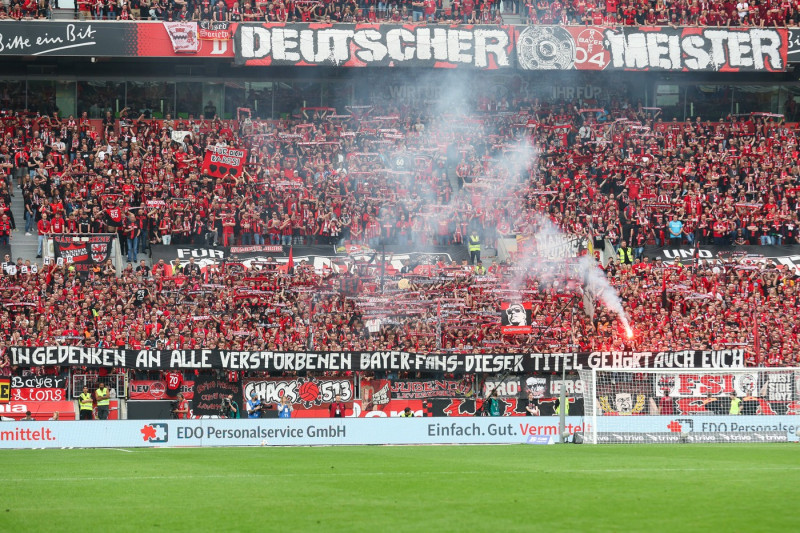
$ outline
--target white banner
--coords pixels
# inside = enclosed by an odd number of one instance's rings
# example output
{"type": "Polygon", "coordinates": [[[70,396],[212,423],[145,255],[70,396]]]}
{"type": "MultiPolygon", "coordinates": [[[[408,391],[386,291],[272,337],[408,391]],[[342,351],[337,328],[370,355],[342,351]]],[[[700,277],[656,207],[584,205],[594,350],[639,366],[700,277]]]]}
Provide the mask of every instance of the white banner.
{"type": "MultiPolygon", "coordinates": [[[[198,420],[11,422],[0,425],[0,448],[127,447],[249,446],[420,444],[502,444],[555,442],[558,434],[558,417],[526,417],[519,419],[487,417],[461,417],[457,418],[355,418],[333,419],[270,419],[240,420],[208,419],[198,420]]],[[[642,416],[638,417],[606,417],[602,422],[604,432],[616,431],[644,433],[661,432],[727,432],[731,433],[776,432],[785,433],[789,441],[797,441],[796,431],[800,425],[798,416],[642,416]]],[[[590,432],[591,428],[582,417],[567,416],[565,428],[568,433],[590,432]]]]}
{"type": "Polygon", "coordinates": [[[164,22],[163,24],[169,36],[175,53],[197,53],[199,46],[198,30],[196,22],[164,22]]]}

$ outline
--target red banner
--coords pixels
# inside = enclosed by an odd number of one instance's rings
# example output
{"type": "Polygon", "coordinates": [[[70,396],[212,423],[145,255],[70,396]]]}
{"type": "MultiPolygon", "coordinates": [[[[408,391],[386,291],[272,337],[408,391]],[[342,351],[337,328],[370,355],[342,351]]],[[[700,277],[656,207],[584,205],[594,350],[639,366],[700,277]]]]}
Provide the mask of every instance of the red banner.
{"type": "Polygon", "coordinates": [[[212,177],[223,178],[229,175],[235,178],[239,176],[242,171],[242,167],[247,156],[247,151],[222,147],[207,148],[202,168],[202,172],[212,177]]]}
{"type": "MultiPolygon", "coordinates": [[[[16,402],[0,405],[0,420],[10,420],[8,419],[21,420],[26,416],[26,412],[30,411],[32,417],[36,420],[48,420],[53,417],[55,412],[59,412],[59,420],[76,420],[75,405],[73,401],[32,401],[28,402],[16,402]]],[[[111,400],[110,404],[114,409],[113,414],[110,410],[109,418],[116,418],[116,400],[111,400]]]]}
{"type": "Polygon", "coordinates": [[[464,397],[469,391],[469,386],[462,380],[404,380],[391,382],[391,395],[392,399],[412,399],[443,398],[464,397]]]}
{"type": "Polygon", "coordinates": [[[92,21],[52,21],[45,25],[37,21],[8,21],[0,21],[3,43],[15,43],[0,48],[0,55],[18,56],[149,57],[180,57],[217,58],[252,66],[284,65],[338,67],[410,67],[546,70],[721,71],[783,72],[790,61],[799,59],[797,29],[767,27],[577,26],[418,25],[414,24],[244,23],[208,21],[160,23],[125,21],[99,25],[92,21]]]}
{"type": "MultiPolygon", "coordinates": [[[[166,393],[166,386],[164,381],[146,380],[132,380],[129,385],[129,400],[158,400],[171,399],[166,393]]],[[[194,381],[184,381],[179,390],[187,400],[192,400],[194,395],[194,381]]]]}
{"type": "Polygon", "coordinates": [[[65,389],[57,388],[14,388],[12,391],[11,401],[18,402],[29,402],[33,401],[37,402],[46,401],[64,401],[69,399],[65,389]]]}

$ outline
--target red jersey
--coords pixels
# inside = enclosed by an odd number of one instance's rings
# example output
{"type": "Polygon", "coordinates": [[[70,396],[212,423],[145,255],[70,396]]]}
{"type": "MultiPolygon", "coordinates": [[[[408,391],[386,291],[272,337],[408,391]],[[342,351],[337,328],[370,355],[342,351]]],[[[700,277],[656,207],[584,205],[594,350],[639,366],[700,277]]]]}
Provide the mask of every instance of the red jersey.
{"type": "Polygon", "coordinates": [[[183,382],[183,376],[181,372],[175,371],[164,372],[164,378],[166,382],[167,394],[170,396],[174,396],[178,393],[183,382]]]}

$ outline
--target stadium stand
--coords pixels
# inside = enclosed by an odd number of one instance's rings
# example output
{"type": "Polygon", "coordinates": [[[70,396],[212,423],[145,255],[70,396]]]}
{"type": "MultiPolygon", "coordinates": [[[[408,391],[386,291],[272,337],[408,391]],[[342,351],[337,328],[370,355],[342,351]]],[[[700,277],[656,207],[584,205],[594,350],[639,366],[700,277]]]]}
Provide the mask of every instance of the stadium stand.
{"type": "Polygon", "coordinates": [[[82,20],[115,21],[145,20],[156,21],[298,22],[352,23],[371,22],[431,22],[451,24],[501,24],[518,17],[527,24],[561,25],[632,26],[771,27],[796,27],[800,22],[800,12],[792,2],[705,2],[694,0],[668,2],[649,0],[644,2],[579,0],[568,2],[543,0],[477,1],[473,0],[401,2],[374,2],[301,0],[282,2],[165,2],[161,0],[125,2],[77,0],[74,9],[59,8],[58,3],[15,0],[0,6],[0,19],[29,20],[71,17],[82,20]]]}
{"type": "MultiPolygon", "coordinates": [[[[393,349],[482,353],[746,348],[748,365],[788,366],[799,363],[796,270],[731,254],[714,263],[657,260],[644,252],[666,246],[795,244],[798,236],[798,129],[782,116],[762,113],[687,122],[662,121],[659,110],[622,99],[510,101],[481,97],[464,116],[438,111],[423,113],[399,106],[371,106],[367,114],[339,114],[335,108],[307,108],[283,120],[156,119],[106,120],[100,127],[85,118],[31,115],[18,108],[4,114],[2,208],[11,216],[11,193],[24,195],[26,220],[8,220],[30,232],[83,233],[118,231],[123,244],[138,227],[144,236],[128,259],[166,242],[191,246],[283,244],[287,245],[332,245],[359,250],[383,245],[440,246],[467,250],[467,236],[475,229],[485,247],[496,248],[506,236],[535,234],[541,217],[595,249],[635,328],[632,340],[621,334],[617,317],[600,305],[591,320],[585,312],[562,313],[566,296],[576,289],[565,282],[568,260],[546,281],[527,274],[523,258],[510,251],[509,259],[478,265],[437,260],[401,271],[374,254],[371,260],[347,269],[317,268],[308,263],[255,265],[246,272],[220,264],[202,266],[129,263],[117,278],[114,267],[98,265],[83,277],[67,265],[50,264],[23,274],[24,259],[17,260],[17,275],[2,277],[2,346],[77,345],[111,347],[364,350],[393,349]],[[497,314],[510,288],[529,294],[533,326],[547,333],[532,336],[502,335],[497,314]],[[212,180],[199,169],[208,144],[249,150],[243,176],[212,180]],[[378,280],[384,277],[389,290],[381,294],[378,280]],[[174,141],[175,131],[190,133],[174,141]]],[[[7,356],[1,372],[11,372],[7,356]]]]}

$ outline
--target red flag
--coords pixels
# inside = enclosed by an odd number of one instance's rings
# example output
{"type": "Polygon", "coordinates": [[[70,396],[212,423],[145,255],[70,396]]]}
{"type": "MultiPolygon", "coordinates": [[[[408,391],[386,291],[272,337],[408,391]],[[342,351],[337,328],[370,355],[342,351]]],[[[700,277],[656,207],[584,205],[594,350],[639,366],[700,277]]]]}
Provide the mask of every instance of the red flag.
{"type": "Polygon", "coordinates": [[[288,258],[287,269],[289,274],[293,274],[294,272],[293,248],[294,247],[290,247],[289,257],[288,258]]]}

